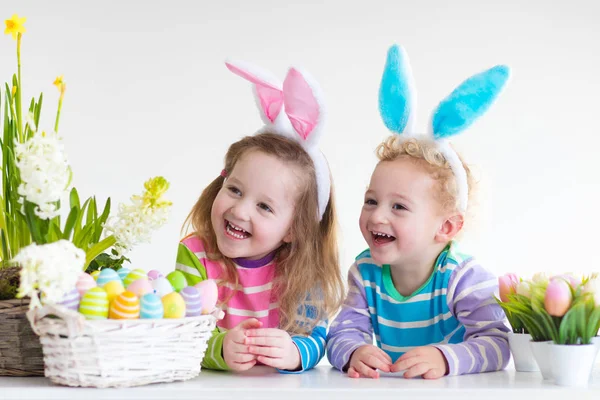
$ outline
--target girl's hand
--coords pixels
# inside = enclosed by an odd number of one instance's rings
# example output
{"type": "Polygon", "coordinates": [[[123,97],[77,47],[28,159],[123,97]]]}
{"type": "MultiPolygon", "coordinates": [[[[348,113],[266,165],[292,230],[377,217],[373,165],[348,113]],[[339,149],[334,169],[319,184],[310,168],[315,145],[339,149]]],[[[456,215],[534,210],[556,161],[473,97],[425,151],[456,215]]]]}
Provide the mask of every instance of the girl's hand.
{"type": "Polygon", "coordinates": [[[263,324],[256,319],[252,318],[242,322],[234,328],[227,332],[223,340],[223,358],[229,368],[235,371],[246,371],[253,367],[256,363],[256,356],[249,353],[247,344],[245,344],[247,329],[259,328],[263,324]]]}
{"type": "Polygon", "coordinates": [[[386,372],[390,372],[390,367],[392,363],[390,356],[381,349],[373,345],[363,345],[354,351],[350,359],[348,371],[348,376],[352,378],[366,377],[376,379],[380,378],[378,370],[386,372]]]}
{"type": "Polygon", "coordinates": [[[251,329],[246,332],[246,337],[245,344],[249,346],[249,353],[256,356],[257,361],[269,366],[279,369],[292,371],[301,369],[301,361],[299,351],[291,337],[287,332],[280,329],[269,328],[271,329],[251,329]]]}
{"type": "Polygon", "coordinates": [[[445,357],[441,351],[433,346],[426,346],[412,349],[401,356],[392,367],[392,372],[396,372],[406,370],[404,374],[404,378],[411,378],[421,376],[426,379],[437,379],[445,376],[448,372],[448,366],[445,357]]]}

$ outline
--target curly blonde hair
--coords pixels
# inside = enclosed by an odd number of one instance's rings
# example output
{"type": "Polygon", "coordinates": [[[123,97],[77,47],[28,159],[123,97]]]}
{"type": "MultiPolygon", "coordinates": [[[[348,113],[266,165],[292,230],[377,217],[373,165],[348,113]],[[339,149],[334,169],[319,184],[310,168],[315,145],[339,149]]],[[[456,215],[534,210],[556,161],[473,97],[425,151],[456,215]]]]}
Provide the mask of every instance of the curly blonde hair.
{"type": "MultiPolygon", "coordinates": [[[[332,185],[328,204],[321,220],[319,222],[316,174],[312,159],[298,142],[274,133],[262,133],[245,137],[230,146],[225,157],[225,171],[231,172],[244,154],[255,151],[276,157],[288,165],[293,166],[300,176],[300,193],[291,227],[292,242],[284,244],[275,251],[277,264],[273,291],[279,295],[280,328],[289,332],[300,334],[310,333],[320,320],[332,317],[341,305],[344,293],[344,288],[340,270],[337,242],[337,224],[332,185]],[[301,317],[297,311],[303,308],[307,316],[301,317]]],[[[237,270],[232,260],[220,253],[211,221],[211,211],[214,200],[225,182],[225,177],[219,176],[205,188],[185,221],[183,231],[191,227],[193,233],[205,242],[207,258],[221,261],[225,268],[225,282],[231,283],[237,288],[238,278],[237,270]]]]}
{"type": "MultiPolygon", "coordinates": [[[[433,140],[426,138],[413,138],[405,139],[395,134],[388,138],[377,147],[376,154],[380,161],[393,161],[402,158],[407,158],[422,165],[430,174],[430,175],[437,183],[434,194],[444,212],[459,212],[458,202],[459,202],[457,181],[454,174],[445,158],[433,140]]],[[[468,192],[469,205],[474,200],[476,181],[468,165],[463,160],[459,154],[458,156],[467,174],[468,192]]]]}

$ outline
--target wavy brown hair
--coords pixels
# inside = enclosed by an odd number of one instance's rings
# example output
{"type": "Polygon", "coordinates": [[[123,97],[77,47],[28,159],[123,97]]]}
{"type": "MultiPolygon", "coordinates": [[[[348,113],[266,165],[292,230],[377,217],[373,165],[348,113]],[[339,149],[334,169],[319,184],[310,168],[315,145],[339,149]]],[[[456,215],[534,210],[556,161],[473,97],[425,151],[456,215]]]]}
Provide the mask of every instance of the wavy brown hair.
{"type": "MultiPolygon", "coordinates": [[[[308,153],[294,140],[272,133],[262,133],[245,137],[229,147],[225,157],[225,170],[230,174],[241,157],[250,152],[257,151],[273,156],[295,169],[299,178],[299,195],[296,201],[295,211],[291,227],[292,239],[290,243],[285,243],[276,250],[277,267],[275,272],[274,291],[278,295],[280,318],[280,328],[292,333],[303,334],[309,333],[320,320],[331,317],[339,308],[344,294],[343,283],[340,272],[336,233],[337,225],[332,185],[329,201],[321,221],[319,222],[316,175],[314,165],[308,153]],[[308,308],[309,318],[300,310],[308,308]]],[[[190,230],[205,243],[207,258],[221,261],[225,268],[225,281],[237,287],[238,281],[238,273],[232,260],[220,253],[211,221],[211,211],[214,200],[225,182],[225,177],[219,176],[206,187],[193,207],[184,224],[184,230],[190,230]]]]}

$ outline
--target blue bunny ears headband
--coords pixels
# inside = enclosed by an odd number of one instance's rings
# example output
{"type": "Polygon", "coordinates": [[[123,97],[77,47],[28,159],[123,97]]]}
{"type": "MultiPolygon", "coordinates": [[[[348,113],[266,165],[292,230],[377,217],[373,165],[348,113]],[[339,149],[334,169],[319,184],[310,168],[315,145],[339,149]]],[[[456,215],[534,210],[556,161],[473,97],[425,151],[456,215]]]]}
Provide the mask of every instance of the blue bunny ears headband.
{"type": "MultiPolygon", "coordinates": [[[[451,94],[441,101],[432,114],[426,137],[435,142],[440,152],[444,156],[456,178],[458,191],[458,207],[461,212],[465,212],[468,204],[468,185],[466,172],[457,154],[449,144],[448,138],[462,132],[486,112],[498,96],[509,79],[510,71],[508,67],[503,65],[497,65],[483,72],[472,76],[459,85],[451,94]]],[[[415,132],[416,102],[416,92],[411,69],[406,51],[398,45],[393,45],[388,51],[386,64],[382,78],[379,94],[379,108],[382,119],[387,128],[405,140],[415,137],[424,137],[415,132]]]]}

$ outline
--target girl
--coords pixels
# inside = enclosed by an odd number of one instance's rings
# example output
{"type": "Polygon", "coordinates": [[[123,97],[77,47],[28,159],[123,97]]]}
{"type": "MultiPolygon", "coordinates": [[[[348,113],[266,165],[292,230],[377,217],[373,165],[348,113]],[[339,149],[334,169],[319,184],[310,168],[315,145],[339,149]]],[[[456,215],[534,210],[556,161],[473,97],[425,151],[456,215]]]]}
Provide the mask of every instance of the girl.
{"type": "Polygon", "coordinates": [[[206,279],[215,279],[219,284],[219,302],[225,314],[209,341],[203,366],[212,369],[244,371],[259,363],[274,367],[283,372],[298,372],[308,370],[318,363],[324,354],[326,321],[338,308],[343,297],[343,284],[339,270],[335,230],[336,220],[328,167],[324,158],[316,146],[323,124],[323,113],[318,86],[295,68],[290,69],[282,87],[264,73],[242,63],[227,63],[228,69],[253,83],[260,111],[266,126],[256,135],[246,137],[231,145],[225,157],[225,166],[221,174],[203,192],[186,220],[194,232],[179,243],[176,268],[184,273],[190,285],[206,279]]]}
{"type": "Polygon", "coordinates": [[[331,325],[327,347],[329,362],[352,377],[379,377],[379,372],[403,372],[406,378],[419,376],[432,379],[444,376],[504,369],[509,360],[509,350],[503,312],[494,300],[493,295],[497,287],[497,279],[481,267],[472,256],[461,253],[454,239],[462,228],[472,186],[469,170],[444,138],[464,129],[490,105],[508,78],[508,68],[501,66],[495,67],[466,81],[438,106],[432,121],[432,134],[425,136],[414,135],[411,125],[415,114],[410,72],[406,54],[394,45],[389,52],[380,92],[380,110],[386,126],[396,134],[378,147],[377,154],[380,161],[372,175],[359,221],[361,232],[370,247],[357,257],[348,274],[349,291],[341,312],[331,325]],[[374,333],[377,346],[371,345],[374,333]]]}

